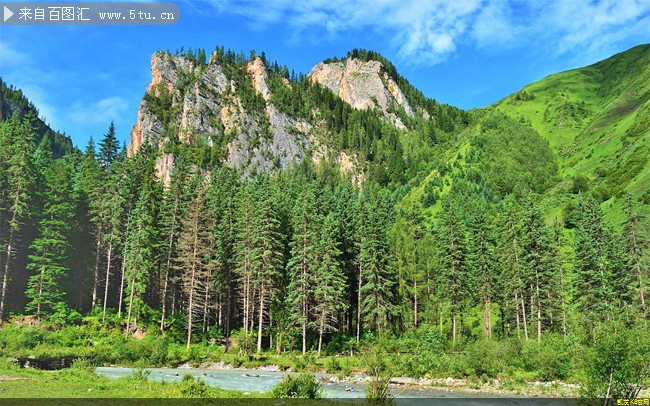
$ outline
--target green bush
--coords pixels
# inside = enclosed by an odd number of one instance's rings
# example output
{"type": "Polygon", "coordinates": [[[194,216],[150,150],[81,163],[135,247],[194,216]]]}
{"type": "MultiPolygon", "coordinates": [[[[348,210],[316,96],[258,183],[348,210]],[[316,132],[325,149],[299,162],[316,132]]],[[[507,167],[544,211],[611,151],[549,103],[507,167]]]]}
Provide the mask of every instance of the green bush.
{"type": "Polygon", "coordinates": [[[591,355],[588,360],[587,381],[583,387],[584,396],[592,398],[604,398],[607,394],[611,399],[622,398],[634,398],[638,396],[639,392],[645,385],[650,372],[650,340],[647,333],[647,326],[640,322],[633,325],[619,321],[610,321],[596,326],[594,337],[596,341],[591,355]]]}
{"type": "Polygon", "coordinates": [[[305,373],[295,374],[285,375],[284,379],[274,387],[271,393],[271,397],[276,398],[296,398],[319,399],[323,397],[323,391],[322,384],[318,382],[313,374],[305,373]]]}
{"type": "Polygon", "coordinates": [[[181,381],[181,396],[188,398],[206,398],[210,397],[210,387],[202,379],[198,378],[195,379],[191,374],[184,374],[181,381]]]}
{"type": "Polygon", "coordinates": [[[532,372],[536,371],[541,379],[548,381],[566,378],[571,371],[571,361],[569,344],[565,343],[562,336],[555,334],[548,334],[543,336],[541,341],[534,340],[530,340],[526,342],[522,350],[522,358],[524,362],[525,369],[532,372]]]}
{"type": "Polygon", "coordinates": [[[330,373],[337,373],[342,370],[341,369],[341,365],[338,359],[339,358],[332,356],[328,361],[326,365],[327,372],[330,373]]]}
{"type": "Polygon", "coordinates": [[[496,377],[505,371],[507,361],[511,355],[508,346],[508,342],[500,342],[493,340],[482,339],[467,345],[465,353],[465,375],[476,375],[478,376],[485,375],[489,377],[496,377]]]}

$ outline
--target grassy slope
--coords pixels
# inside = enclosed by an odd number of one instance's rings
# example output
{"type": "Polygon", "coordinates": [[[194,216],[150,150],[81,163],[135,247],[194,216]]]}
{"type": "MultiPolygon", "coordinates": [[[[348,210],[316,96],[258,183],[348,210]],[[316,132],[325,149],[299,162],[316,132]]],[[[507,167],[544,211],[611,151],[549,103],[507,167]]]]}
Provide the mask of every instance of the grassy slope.
{"type": "MultiPolygon", "coordinates": [[[[548,217],[559,215],[567,201],[576,197],[570,193],[573,176],[581,174],[590,179],[590,189],[601,189],[606,197],[603,207],[609,220],[617,226],[622,220],[622,205],[621,192],[628,191],[636,198],[650,198],[650,45],[640,45],[593,65],[552,75],[528,86],[485,109],[487,115],[496,110],[518,121],[527,123],[547,141],[558,158],[559,174],[558,182],[545,193],[544,202],[548,217]]],[[[448,162],[456,160],[459,152],[467,151],[472,135],[479,131],[482,118],[477,123],[459,136],[459,141],[445,156],[448,162]]],[[[427,182],[438,174],[434,171],[416,188],[411,191],[401,203],[404,208],[418,203],[427,182]]],[[[424,211],[429,215],[435,214],[442,207],[439,202],[424,211]]],[[[443,194],[450,188],[444,187],[443,194]]]]}
{"type": "MultiPolygon", "coordinates": [[[[13,367],[0,367],[0,375],[12,379],[0,379],[0,398],[163,398],[196,397],[200,392],[204,397],[223,398],[261,397],[266,395],[258,394],[244,396],[243,392],[232,391],[211,387],[200,388],[182,383],[170,382],[161,382],[145,379],[128,378],[111,379],[86,371],[73,369],[58,371],[44,371],[29,369],[20,369],[13,367]]],[[[247,404],[245,400],[238,404],[247,404]]]]}

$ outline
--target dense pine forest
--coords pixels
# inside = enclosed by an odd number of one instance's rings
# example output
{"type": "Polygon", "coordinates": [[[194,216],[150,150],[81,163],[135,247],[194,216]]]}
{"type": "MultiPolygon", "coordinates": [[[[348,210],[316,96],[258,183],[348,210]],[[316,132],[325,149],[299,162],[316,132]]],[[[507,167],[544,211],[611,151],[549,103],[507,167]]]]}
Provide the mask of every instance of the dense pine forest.
{"type": "MultiPolygon", "coordinates": [[[[0,122],[0,318],[6,322],[0,337],[0,351],[8,355],[29,352],[57,353],[56,347],[93,356],[100,363],[162,365],[219,358],[225,354],[306,357],[353,355],[372,346],[394,360],[395,374],[414,376],[498,377],[524,373],[530,379],[584,381],[591,395],[604,396],[606,391],[632,398],[648,380],[650,343],[647,331],[650,248],[648,179],[636,176],[648,172],[648,93],[637,92],[620,152],[618,166],[598,157],[599,143],[588,143],[594,160],[573,160],[582,138],[558,146],[539,126],[557,126],[559,110],[573,122],[568,132],[594,134],[595,110],[570,99],[570,89],[560,88],[562,104],[528,117],[517,107],[544,97],[527,89],[489,108],[467,112],[429,100],[396,73],[395,67],[375,52],[355,50],[345,58],[379,61],[419,112],[411,117],[397,105],[390,109],[407,127],[399,130],[374,110],[354,110],[330,91],[261,57],[269,73],[270,102],[287,114],[321,121],[329,149],[358,157],[357,173],[345,172],[332,157],[308,159],[275,170],[246,172],[223,164],[226,144],[184,143],[173,137],[164,145],[146,141],[133,156],[120,145],[112,122],[101,139],[89,141],[83,152],[61,143],[61,137],[43,130],[33,114],[14,114],[0,122]],[[158,159],[164,152],[175,155],[169,183],[160,181],[158,159]],[[27,325],[42,326],[35,334],[27,325]]],[[[251,59],[217,47],[215,60],[237,85],[242,103],[255,112],[267,103],[252,88],[241,68],[251,59]]],[[[165,135],[175,132],[174,93],[146,94],[151,112],[162,119],[165,135]]],[[[207,67],[205,50],[180,53],[181,57],[207,67]]],[[[179,93],[186,93],[198,77],[188,77],[179,93]]],[[[17,91],[2,83],[3,99],[17,91]]]]}

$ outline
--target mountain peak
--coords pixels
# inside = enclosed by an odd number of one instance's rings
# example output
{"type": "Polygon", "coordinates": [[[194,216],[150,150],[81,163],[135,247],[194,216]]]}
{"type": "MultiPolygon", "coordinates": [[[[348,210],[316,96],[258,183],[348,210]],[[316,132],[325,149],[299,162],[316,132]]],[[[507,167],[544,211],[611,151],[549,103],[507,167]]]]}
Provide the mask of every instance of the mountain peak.
{"type": "Polygon", "coordinates": [[[313,67],[308,76],[312,82],[318,83],[328,88],[335,94],[352,107],[359,110],[378,108],[385,114],[399,127],[405,127],[400,119],[389,111],[392,103],[396,107],[402,107],[408,116],[413,116],[413,109],[402,91],[396,82],[387,72],[380,61],[374,60],[365,60],[353,57],[348,57],[341,61],[324,61],[313,67]]]}

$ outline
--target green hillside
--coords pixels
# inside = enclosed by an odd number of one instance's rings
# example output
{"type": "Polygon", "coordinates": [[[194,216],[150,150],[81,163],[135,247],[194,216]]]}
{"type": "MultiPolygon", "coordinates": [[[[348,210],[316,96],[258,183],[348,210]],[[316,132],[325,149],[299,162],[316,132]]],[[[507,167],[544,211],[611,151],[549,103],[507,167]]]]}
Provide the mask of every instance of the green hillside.
{"type": "Polygon", "coordinates": [[[543,194],[545,213],[550,217],[569,211],[579,193],[590,193],[602,204],[607,217],[613,224],[619,225],[623,192],[629,192],[633,198],[650,203],[650,44],[638,46],[590,66],[552,75],[530,85],[487,108],[473,111],[476,123],[463,133],[454,147],[447,152],[447,171],[434,170],[421,185],[410,193],[405,202],[417,200],[424,202],[425,212],[434,213],[441,207],[439,202],[428,207],[426,195],[435,189],[430,184],[444,185],[437,190],[439,195],[445,195],[453,178],[466,180],[474,165],[464,158],[470,150],[474,156],[480,150],[489,155],[492,162],[498,162],[501,167],[497,168],[487,163],[490,181],[492,190],[502,196],[513,191],[517,185],[543,194]],[[551,154],[538,144],[540,139],[545,140],[550,148],[551,154]],[[540,171],[536,166],[548,168],[544,179],[539,179],[540,171]],[[535,134],[528,133],[523,127],[531,128],[535,134]],[[521,179],[508,179],[509,173],[521,179]],[[503,161],[508,156],[515,163],[503,161]],[[557,173],[550,169],[557,165],[557,173]]]}

